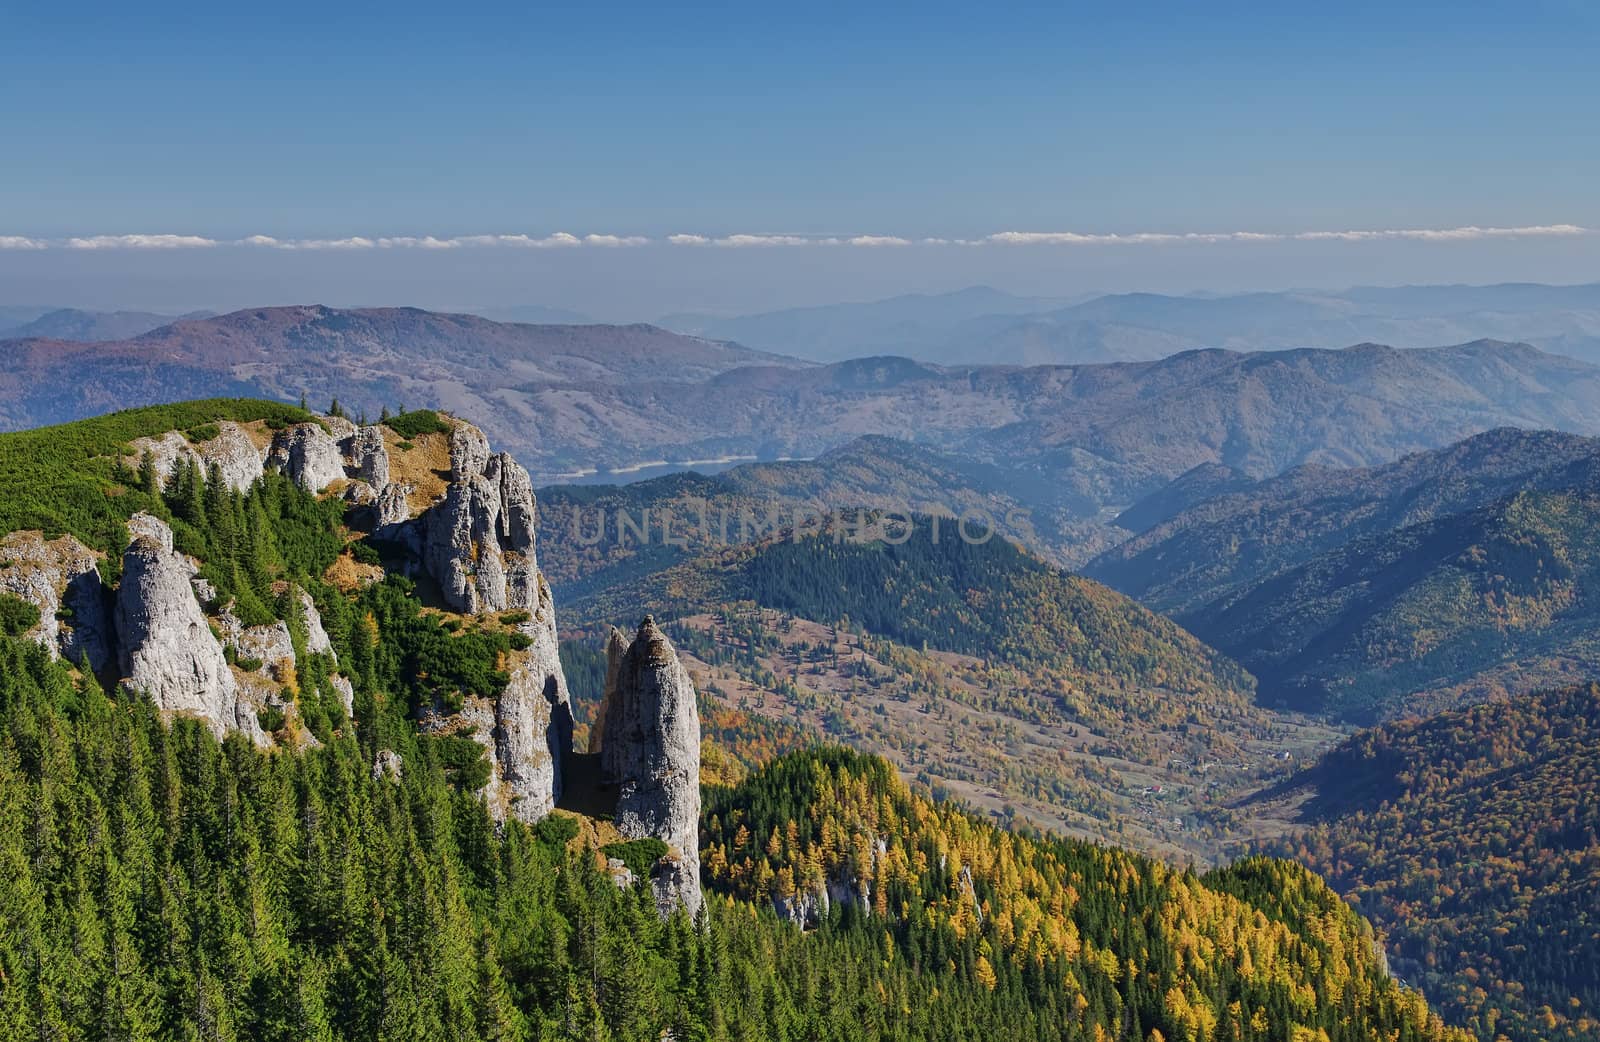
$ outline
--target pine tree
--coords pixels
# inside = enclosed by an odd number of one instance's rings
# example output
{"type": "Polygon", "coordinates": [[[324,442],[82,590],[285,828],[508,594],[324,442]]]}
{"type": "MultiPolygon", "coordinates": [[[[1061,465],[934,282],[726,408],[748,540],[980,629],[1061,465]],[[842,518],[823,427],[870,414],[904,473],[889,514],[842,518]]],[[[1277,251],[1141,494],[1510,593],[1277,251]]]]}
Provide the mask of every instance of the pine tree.
{"type": "Polygon", "coordinates": [[[147,449],[142,455],[139,473],[140,490],[153,500],[159,500],[161,489],[161,480],[153,452],[147,449]]]}
{"type": "Polygon", "coordinates": [[[474,964],[477,971],[475,986],[474,1021],[478,1038],[491,1042],[519,1042],[527,1036],[527,1029],[524,1019],[516,1008],[502,972],[499,954],[491,931],[486,928],[480,931],[475,953],[474,964]]]}

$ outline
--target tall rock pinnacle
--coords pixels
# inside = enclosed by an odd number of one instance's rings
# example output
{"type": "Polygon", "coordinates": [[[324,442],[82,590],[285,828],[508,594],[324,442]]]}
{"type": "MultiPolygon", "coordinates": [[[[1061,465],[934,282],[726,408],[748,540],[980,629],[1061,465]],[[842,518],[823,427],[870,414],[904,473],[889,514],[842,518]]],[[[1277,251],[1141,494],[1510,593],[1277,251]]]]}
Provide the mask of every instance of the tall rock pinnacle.
{"type": "MultiPolygon", "coordinates": [[[[607,667],[602,700],[590,729],[589,750],[591,754],[599,754],[601,758],[601,780],[603,784],[618,785],[623,777],[623,751],[626,747],[620,739],[606,744],[608,716],[613,710],[620,716],[623,711],[618,707],[617,686],[623,662],[629,647],[629,641],[619,628],[611,626],[606,646],[607,667]]],[[[615,723],[619,734],[621,727],[620,720],[615,723]]]]}
{"type": "Polygon", "coordinates": [[[608,686],[602,710],[601,777],[620,786],[615,821],[620,832],[629,839],[658,838],[668,845],[669,851],[652,870],[651,878],[658,906],[664,915],[680,904],[693,916],[701,907],[698,845],[700,745],[700,726],[693,684],[667,637],[647,615],[630,645],[620,654],[620,635],[615,634],[608,647],[608,686]]]}
{"type": "Polygon", "coordinates": [[[468,718],[482,720],[473,738],[484,744],[496,768],[485,794],[496,813],[507,807],[517,818],[535,822],[549,813],[561,796],[564,756],[571,751],[572,720],[565,678],[561,666],[551,590],[537,569],[535,500],[527,471],[506,453],[491,453],[485,435],[471,424],[459,423],[450,439],[450,482],[443,497],[422,517],[422,565],[439,584],[444,601],[455,611],[474,615],[518,610],[528,615],[515,626],[530,643],[512,656],[509,684],[492,706],[467,707],[468,718]]]}

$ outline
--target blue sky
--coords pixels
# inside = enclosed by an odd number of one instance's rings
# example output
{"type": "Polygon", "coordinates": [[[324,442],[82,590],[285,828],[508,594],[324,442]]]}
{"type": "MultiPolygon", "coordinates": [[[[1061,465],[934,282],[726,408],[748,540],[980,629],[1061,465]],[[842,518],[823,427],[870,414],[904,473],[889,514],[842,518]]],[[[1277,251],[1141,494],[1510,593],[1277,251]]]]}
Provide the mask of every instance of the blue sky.
{"type": "MultiPolygon", "coordinates": [[[[50,290],[134,303],[137,278],[158,278],[141,249],[93,260],[64,254],[71,238],[176,234],[225,244],[253,236],[309,241],[572,235],[651,239],[629,260],[511,255],[465,259],[470,250],[439,250],[412,262],[261,257],[262,250],[222,245],[204,261],[162,260],[158,296],[265,290],[299,291],[315,267],[332,298],[385,293],[380,268],[429,265],[451,294],[470,294],[483,269],[576,285],[626,277],[618,293],[639,311],[676,299],[730,264],[662,243],[672,234],[976,240],[1006,231],[1107,235],[1600,226],[1600,5],[1583,0],[1514,4],[1280,4],[822,5],[343,5],[10,4],[0,14],[0,237],[49,249],[0,251],[0,300],[50,290]],[[186,265],[216,280],[236,271],[234,283],[195,285],[186,265]]],[[[873,252],[872,260],[747,259],[732,266],[760,290],[752,265],[788,280],[794,304],[837,291],[807,269],[864,265],[890,291],[954,282],[1104,278],[1105,288],[1177,288],[1230,279],[1242,288],[1268,275],[1311,284],[1367,271],[1404,282],[1470,277],[1600,279],[1597,244],[1538,234],[1415,250],[1403,242],[1235,249],[1232,244],[1067,245],[1010,252],[931,245],[873,252]]],[[[539,288],[505,277],[482,290],[537,300],[539,288]]],[[[684,306],[741,306],[705,291],[684,306]]]]}

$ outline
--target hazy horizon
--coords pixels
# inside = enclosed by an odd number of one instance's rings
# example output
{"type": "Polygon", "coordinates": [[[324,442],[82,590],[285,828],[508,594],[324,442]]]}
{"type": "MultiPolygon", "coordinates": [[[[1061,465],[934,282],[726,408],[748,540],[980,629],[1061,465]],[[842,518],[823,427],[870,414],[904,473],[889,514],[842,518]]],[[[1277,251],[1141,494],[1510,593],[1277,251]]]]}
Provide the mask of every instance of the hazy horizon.
{"type": "Polygon", "coordinates": [[[531,307],[571,311],[599,322],[653,322],[681,312],[727,316],[991,288],[1013,296],[1078,300],[1139,291],[1177,296],[1306,291],[1336,293],[1353,288],[1524,283],[1579,285],[1600,282],[1600,237],[1585,236],[1424,242],[1250,243],[1141,245],[847,248],[823,246],[679,249],[669,264],[659,256],[672,247],[559,251],[472,250],[275,253],[236,247],[148,249],[0,251],[0,306],[149,311],[170,314],[314,303],[340,307],[414,306],[436,311],[479,312],[531,307]]]}

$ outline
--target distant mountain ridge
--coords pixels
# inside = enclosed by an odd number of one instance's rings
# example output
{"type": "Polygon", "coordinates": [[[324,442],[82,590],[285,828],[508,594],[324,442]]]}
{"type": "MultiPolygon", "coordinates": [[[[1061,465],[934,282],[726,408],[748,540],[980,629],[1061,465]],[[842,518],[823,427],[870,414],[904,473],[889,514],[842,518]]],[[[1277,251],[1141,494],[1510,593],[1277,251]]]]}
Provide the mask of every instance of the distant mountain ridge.
{"type": "Polygon", "coordinates": [[[1229,490],[1177,512],[1086,565],[1085,573],[1172,615],[1202,638],[1237,658],[1259,676],[1265,701],[1361,720],[1436,709],[1503,694],[1578,681],[1600,670],[1600,647],[1592,636],[1600,608],[1600,562],[1590,548],[1600,536],[1600,440],[1555,432],[1496,429],[1437,451],[1414,454],[1378,468],[1305,467],[1229,490]]]}
{"type": "Polygon", "coordinates": [[[37,338],[92,342],[114,341],[136,337],[179,320],[211,317],[211,312],[197,312],[182,316],[140,311],[99,311],[65,308],[48,311],[29,321],[9,326],[0,315],[0,339],[26,339],[37,338]]]}
{"type": "MultiPolygon", "coordinates": [[[[1209,600],[1356,539],[1480,507],[1521,490],[1571,487],[1577,479],[1570,465],[1600,457],[1600,439],[1554,432],[1499,427],[1438,450],[1415,453],[1378,467],[1340,469],[1310,464],[1255,483],[1235,476],[1205,487],[1216,492],[1161,517],[1158,503],[1140,504],[1150,517],[1146,526],[1132,509],[1119,518],[1128,527],[1146,529],[1087,564],[1084,572],[1159,609],[1181,613],[1197,609],[1209,600]]],[[[1202,481],[1192,472],[1173,484],[1202,481]]]]}
{"type": "Polygon", "coordinates": [[[580,442],[621,460],[717,458],[726,455],[810,458],[861,435],[887,435],[1004,468],[1043,484],[1085,518],[1125,508],[1199,464],[1220,464],[1260,478],[1306,462],[1345,467],[1378,464],[1498,426],[1557,428],[1600,435],[1600,369],[1519,345],[1483,342],[1407,352],[1370,344],[1339,351],[1304,350],[1258,354],[1211,351],[1189,352],[1156,362],[1063,367],[941,367],[894,357],[860,359],[807,369],[737,368],[700,383],[631,382],[579,388],[526,384],[541,447],[580,442]]]}
{"type": "Polygon", "coordinates": [[[0,425],[12,427],[65,420],[111,408],[206,394],[323,402],[336,396],[353,412],[424,405],[480,416],[487,432],[525,462],[536,482],[550,483],[583,468],[612,469],[723,458],[812,458],[867,434],[893,437],[1011,472],[1014,484],[1082,519],[1107,520],[1197,466],[1216,464],[1258,478],[1301,464],[1369,466],[1508,424],[1600,435],[1600,369],[1522,345],[1482,341],[1446,348],[1403,350],[1368,344],[1336,351],[1308,349],[1250,354],[1213,350],[1185,352],[1159,361],[1075,366],[937,366],[889,355],[818,366],[649,326],[528,326],[401,308],[347,310],[308,306],[258,309],[207,319],[178,321],[135,338],[96,345],[39,339],[4,342],[9,369],[0,375],[0,425]]]}
{"type": "Polygon", "coordinates": [[[212,318],[179,320],[132,338],[97,344],[38,338],[3,342],[9,372],[0,375],[0,424],[12,429],[84,417],[103,410],[211,394],[227,396],[252,395],[293,401],[303,395],[321,405],[335,396],[362,410],[405,404],[453,405],[485,417],[485,426],[514,432],[526,405],[507,389],[530,380],[556,382],[625,380],[645,371],[659,379],[698,380],[742,364],[795,365],[775,356],[644,326],[538,326],[495,323],[475,316],[439,314],[412,308],[342,309],[315,305],[250,309],[212,318]]]}
{"type": "Polygon", "coordinates": [[[1159,359],[1184,350],[1213,347],[1250,351],[1340,347],[1365,340],[1409,348],[1487,339],[1529,342],[1545,350],[1600,362],[1600,284],[1564,286],[1512,283],[1481,286],[1408,286],[1180,296],[1154,293],[1128,293],[1059,300],[1015,296],[981,286],[945,294],[900,296],[876,302],[839,304],[739,316],[668,316],[661,324],[822,362],[866,354],[894,353],[943,364],[1066,364],[1159,359]]]}
{"type": "Polygon", "coordinates": [[[740,342],[769,345],[767,349],[819,361],[835,361],[882,354],[898,354],[936,361],[945,360],[932,350],[955,330],[969,323],[995,323],[1003,317],[1026,315],[1062,307],[1067,300],[1014,296],[984,285],[942,294],[909,294],[872,302],[829,304],[741,316],[679,314],[662,317],[659,324],[678,331],[740,342]]]}

